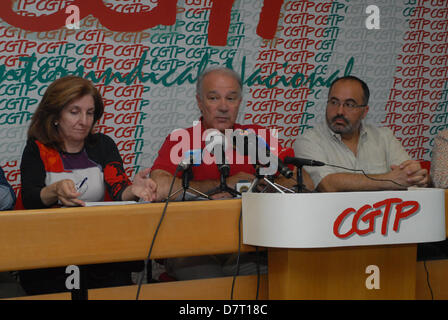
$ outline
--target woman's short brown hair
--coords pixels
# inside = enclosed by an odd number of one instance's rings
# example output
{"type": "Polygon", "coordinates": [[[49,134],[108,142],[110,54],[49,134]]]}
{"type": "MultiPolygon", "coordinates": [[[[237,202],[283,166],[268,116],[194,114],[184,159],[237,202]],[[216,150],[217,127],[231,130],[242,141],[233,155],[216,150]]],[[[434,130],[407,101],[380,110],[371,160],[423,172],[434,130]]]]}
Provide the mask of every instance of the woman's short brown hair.
{"type": "MultiPolygon", "coordinates": [[[[55,122],[59,120],[61,112],[64,108],[73,101],[89,94],[93,97],[95,106],[94,115],[94,120],[93,125],[103,115],[104,109],[103,99],[98,91],[95,87],[89,80],[76,76],[66,76],[52,82],[46,90],[31,120],[30,126],[28,130],[28,138],[37,140],[47,146],[58,150],[62,150],[63,142],[60,136],[55,122]]],[[[90,132],[87,141],[92,137],[90,132]]]]}

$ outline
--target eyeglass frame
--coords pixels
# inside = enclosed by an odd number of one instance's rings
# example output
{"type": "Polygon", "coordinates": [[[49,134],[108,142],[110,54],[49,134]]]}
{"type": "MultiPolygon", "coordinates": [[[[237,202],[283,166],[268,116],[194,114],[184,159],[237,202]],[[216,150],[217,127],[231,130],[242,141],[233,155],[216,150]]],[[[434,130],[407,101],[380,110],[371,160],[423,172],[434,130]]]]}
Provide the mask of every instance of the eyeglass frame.
{"type": "Polygon", "coordinates": [[[355,110],[359,108],[362,108],[367,106],[367,104],[359,105],[354,103],[354,106],[346,104],[349,102],[347,100],[343,102],[342,102],[336,98],[331,98],[327,100],[327,106],[334,107],[339,107],[342,103],[343,108],[350,110],[355,110]],[[333,100],[338,101],[333,105],[329,105],[332,101],[333,100]]]}

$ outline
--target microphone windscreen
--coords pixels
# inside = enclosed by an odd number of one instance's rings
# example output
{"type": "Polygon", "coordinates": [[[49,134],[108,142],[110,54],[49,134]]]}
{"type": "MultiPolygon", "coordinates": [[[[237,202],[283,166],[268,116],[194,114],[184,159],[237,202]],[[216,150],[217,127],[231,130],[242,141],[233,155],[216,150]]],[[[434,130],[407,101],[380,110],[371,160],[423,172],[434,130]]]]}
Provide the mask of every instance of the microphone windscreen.
{"type": "Polygon", "coordinates": [[[182,162],[187,164],[191,164],[195,166],[199,166],[201,163],[202,157],[202,153],[200,149],[192,149],[194,150],[189,150],[185,152],[184,153],[184,160],[182,160],[182,162]]]}
{"type": "Polygon", "coordinates": [[[218,147],[222,149],[220,150],[226,150],[228,145],[227,140],[225,135],[219,131],[215,129],[207,129],[208,133],[206,134],[205,141],[205,148],[208,152],[212,154],[216,153],[216,148],[218,147]]]}
{"type": "MultiPolygon", "coordinates": [[[[280,148],[279,155],[278,153],[278,157],[281,161],[286,162],[284,161],[286,157],[294,157],[295,155],[295,153],[293,149],[291,148],[280,148]]],[[[293,164],[289,164],[287,165],[290,170],[294,170],[294,166],[293,164]]]]}
{"type": "Polygon", "coordinates": [[[257,143],[257,139],[256,135],[252,131],[240,129],[236,129],[232,134],[232,142],[233,146],[239,155],[248,156],[252,154],[256,156],[257,143]]]}

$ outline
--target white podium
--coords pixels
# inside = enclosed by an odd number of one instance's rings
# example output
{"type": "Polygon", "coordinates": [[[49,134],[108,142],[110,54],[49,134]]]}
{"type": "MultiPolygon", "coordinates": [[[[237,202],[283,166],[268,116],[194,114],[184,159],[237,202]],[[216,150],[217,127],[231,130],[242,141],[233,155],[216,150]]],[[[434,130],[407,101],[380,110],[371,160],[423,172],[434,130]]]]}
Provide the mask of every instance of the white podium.
{"type": "Polygon", "coordinates": [[[446,239],[445,226],[445,197],[443,189],[416,189],[408,191],[331,193],[283,194],[267,194],[245,193],[242,200],[243,218],[243,243],[251,245],[269,247],[269,299],[415,299],[416,243],[441,241],[446,239]]]}

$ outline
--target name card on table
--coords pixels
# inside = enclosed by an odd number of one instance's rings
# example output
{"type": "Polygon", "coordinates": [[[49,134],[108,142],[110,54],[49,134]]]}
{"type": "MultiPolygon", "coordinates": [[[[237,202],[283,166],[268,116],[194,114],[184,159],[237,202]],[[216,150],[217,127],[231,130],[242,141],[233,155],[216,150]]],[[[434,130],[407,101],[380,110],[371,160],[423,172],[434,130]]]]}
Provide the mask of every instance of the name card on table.
{"type": "Polygon", "coordinates": [[[446,236],[445,227],[445,194],[443,189],[422,188],[404,191],[351,192],[325,193],[284,194],[276,193],[244,193],[242,199],[243,221],[243,244],[269,247],[304,248],[332,247],[433,242],[445,240],[446,236]]]}

